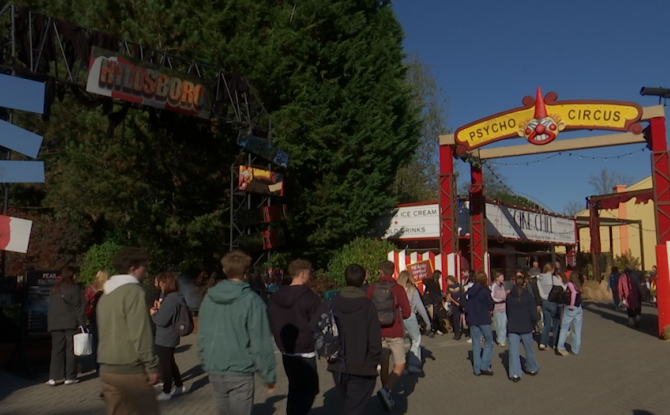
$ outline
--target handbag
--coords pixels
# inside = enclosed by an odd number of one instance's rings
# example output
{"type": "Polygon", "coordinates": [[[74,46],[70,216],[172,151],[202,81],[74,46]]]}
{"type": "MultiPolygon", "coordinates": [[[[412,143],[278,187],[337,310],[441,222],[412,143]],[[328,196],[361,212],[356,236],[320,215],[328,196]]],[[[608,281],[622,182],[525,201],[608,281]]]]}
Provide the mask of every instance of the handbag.
{"type": "Polygon", "coordinates": [[[90,356],[93,352],[93,341],[92,334],[88,330],[81,326],[78,328],[82,331],[74,335],[73,338],[73,347],[75,356],[90,356]]]}

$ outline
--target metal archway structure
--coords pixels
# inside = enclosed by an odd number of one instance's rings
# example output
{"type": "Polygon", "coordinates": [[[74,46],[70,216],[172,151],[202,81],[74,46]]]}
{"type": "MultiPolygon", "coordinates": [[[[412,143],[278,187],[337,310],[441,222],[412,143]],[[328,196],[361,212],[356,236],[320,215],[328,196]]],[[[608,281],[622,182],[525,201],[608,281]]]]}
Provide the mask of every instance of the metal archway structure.
{"type": "Polygon", "coordinates": [[[664,106],[643,107],[634,102],[589,100],[579,101],[557,101],[558,96],[553,91],[543,96],[539,87],[535,97],[527,96],[522,99],[523,106],[478,120],[457,129],[454,134],[440,136],[440,248],[443,258],[457,251],[458,234],[454,212],[457,202],[454,157],[471,162],[471,183],[470,190],[471,216],[470,242],[472,271],[485,271],[487,250],[485,199],[482,169],[483,160],[632,144],[646,144],[651,151],[651,160],[653,183],[653,196],[657,232],[658,290],[659,336],[670,326],[670,271],[667,260],[670,237],[670,156],[667,143],[664,106]],[[564,132],[581,130],[609,130],[617,133],[602,136],[557,140],[564,132]],[[486,149],[480,149],[491,143],[514,138],[526,138],[528,144],[486,149]]]}

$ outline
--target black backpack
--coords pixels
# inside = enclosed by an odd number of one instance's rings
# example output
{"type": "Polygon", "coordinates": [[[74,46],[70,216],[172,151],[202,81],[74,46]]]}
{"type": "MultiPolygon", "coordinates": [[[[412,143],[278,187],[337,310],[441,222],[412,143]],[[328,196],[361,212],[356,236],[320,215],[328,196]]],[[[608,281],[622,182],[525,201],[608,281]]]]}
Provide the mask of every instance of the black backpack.
{"type": "Polygon", "coordinates": [[[372,303],[376,306],[381,327],[389,327],[393,325],[395,321],[397,313],[395,297],[392,291],[392,288],[396,283],[380,282],[374,286],[371,298],[372,303]]]}
{"type": "MultiPolygon", "coordinates": [[[[571,302],[571,294],[570,290],[564,290],[562,294],[562,296],[561,303],[565,305],[569,306],[571,302]]],[[[582,301],[581,294],[582,293],[578,292],[576,297],[574,307],[578,307],[582,305],[582,301]]]]}
{"type": "Polygon", "coordinates": [[[176,320],[173,325],[173,329],[177,335],[182,337],[187,336],[193,332],[194,326],[192,317],[190,311],[188,307],[184,305],[180,305],[176,320]]]}
{"type": "Polygon", "coordinates": [[[334,298],[330,298],[326,303],[320,314],[316,324],[316,328],[314,331],[315,349],[318,355],[328,360],[326,361],[333,362],[343,357],[342,348],[342,344],[341,334],[338,326],[334,308],[334,298]]]}
{"type": "Polygon", "coordinates": [[[562,301],[565,290],[562,286],[553,285],[554,278],[556,278],[553,274],[552,277],[552,287],[548,295],[548,302],[561,303],[562,301]]]}

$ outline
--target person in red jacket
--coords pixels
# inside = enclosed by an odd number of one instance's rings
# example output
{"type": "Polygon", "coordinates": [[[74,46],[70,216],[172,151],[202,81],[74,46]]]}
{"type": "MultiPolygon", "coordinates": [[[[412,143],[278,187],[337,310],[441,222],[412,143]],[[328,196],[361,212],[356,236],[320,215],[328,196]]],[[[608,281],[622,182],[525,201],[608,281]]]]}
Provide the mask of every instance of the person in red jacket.
{"type": "Polygon", "coordinates": [[[410,317],[412,310],[406,292],[393,278],[395,266],[391,261],[385,261],[380,264],[379,268],[380,278],[378,283],[368,287],[367,296],[377,306],[381,327],[382,342],[381,373],[382,387],[377,394],[385,410],[389,413],[395,404],[389,393],[402,375],[406,361],[406,356],[404,346],[404,333],[403,320],[410,317]],[[382,324],[387,320],[382,316],[383,310],[390,308],[387,302],[389,302],[395,316],[390,325],[382,324]],[[393,369],[389,374],[390,358],[393,354],[394,365],[393,369]],[[387,300],[384,295],[390,290],[387,300]]]}

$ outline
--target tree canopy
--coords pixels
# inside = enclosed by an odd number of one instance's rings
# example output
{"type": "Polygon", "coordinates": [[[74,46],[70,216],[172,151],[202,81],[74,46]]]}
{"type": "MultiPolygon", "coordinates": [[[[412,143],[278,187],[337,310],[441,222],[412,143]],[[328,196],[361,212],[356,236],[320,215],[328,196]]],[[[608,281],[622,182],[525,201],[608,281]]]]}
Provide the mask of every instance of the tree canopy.
{"type": "MultiPolygon", "coordinates": [[[[85,27],[96,29],[243,75],[253,86],[272,117],[274,144],[291,155],[286,175],[286,200],[290,213],[287,232],[290,254],[310,257],[325,264],[331,252],[368,231],[373,220],[394,207],[398,199],[391,189],[398,169],[410,159],[421,142],[421,106],[416,105],[411,87],[407,84],[402,45],[403,31],[387,1],[303,0],[289,2],[264,0],[203,1],[189,4],[172,0],[54,1],[26,0],[17,3],[85,27]]],[[[147,111],[132,110],[110,138],[107,134],[107,118],[98,110],[87,110],[69,96],[53,105],[51,120],[46,125],[27,116],[22,122],[46,136],[41,156],[47,165],[47,184],[14,190],[12,204],[26,208],[38,208],[84,227],[92,245],[111,238],[119,244],[138,244],[149,248],[159,267],[198,267],[227,250],[229,167],[238,151],[232,130],[220,128],[213,134],[208,123],[182,116],[172,116],[159,131],[150,130],[147,111]]]]}

